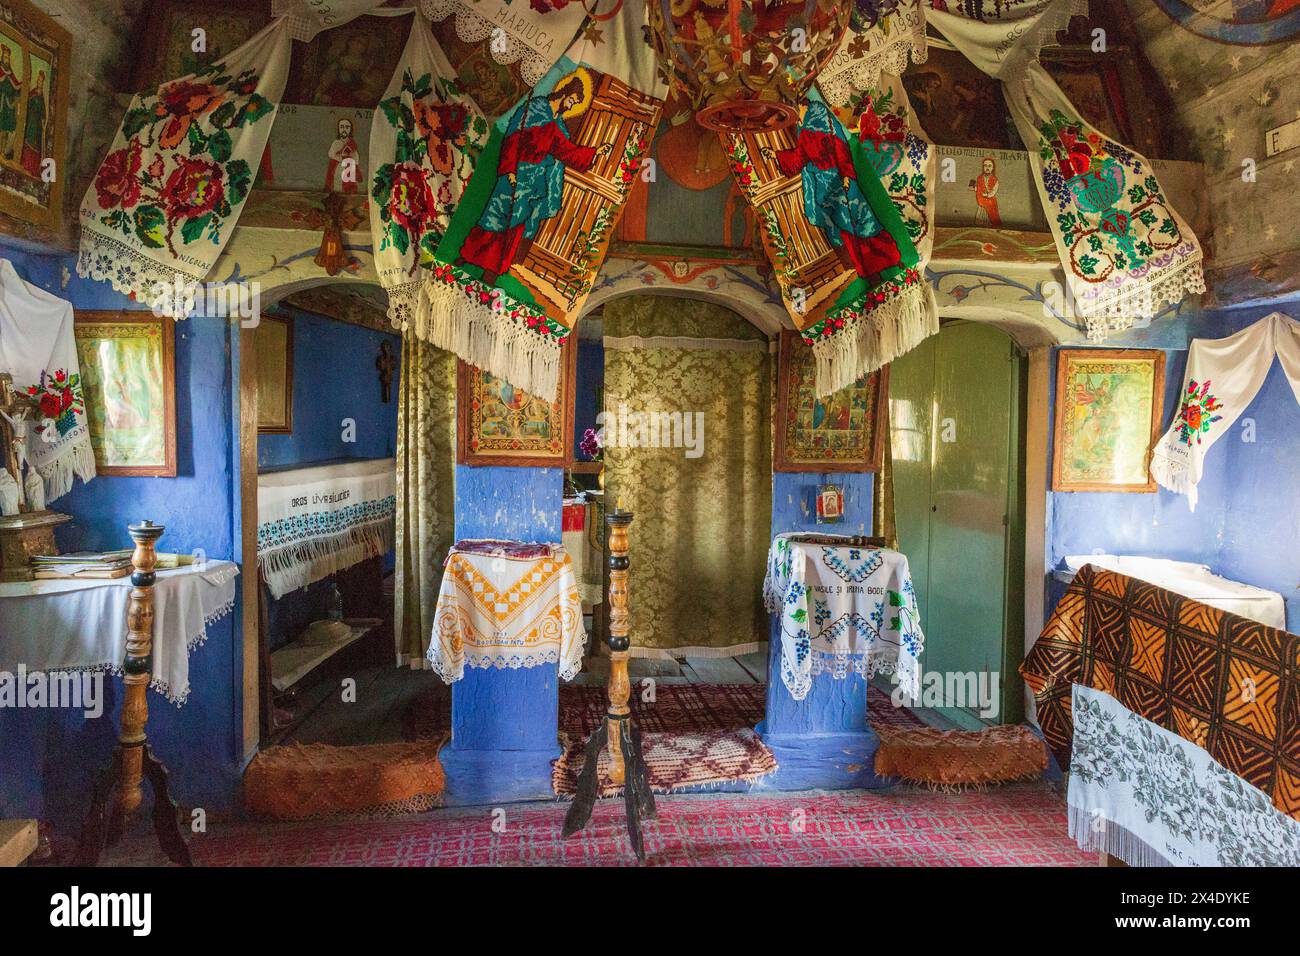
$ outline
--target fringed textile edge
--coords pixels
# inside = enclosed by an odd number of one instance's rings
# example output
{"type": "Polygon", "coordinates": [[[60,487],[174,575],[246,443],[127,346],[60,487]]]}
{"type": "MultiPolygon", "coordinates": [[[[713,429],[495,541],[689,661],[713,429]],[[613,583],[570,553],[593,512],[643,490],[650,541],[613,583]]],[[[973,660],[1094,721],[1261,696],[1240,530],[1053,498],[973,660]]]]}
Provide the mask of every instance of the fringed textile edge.
{"type": "Polygon", "coordinates": [[[1153,453],[1150,466],[1150,473],[1159,485],[1170,491],[1187,497],[1190,511],[1194,511],[1197,501],[1197,482],[1193,480],[1189,465],[1185,462],[1172,459],[1160,454],[1158,449],[1153,453]]]}
{"type": "Polygon", "coordinates": [[[1114,822],[1095,815],[1083,808],[1070,805],[1068,809],[1068,835],[1074,838],[1079,848],[1087,852],[1103,852],[1120,859],[1130,866],[1148,867],[1161,866],[1172,866],[1171,862],[1126,828],[1114,822]]]}
{"type": "Polygon", "coordinates": [[[258,554],[257,561],[274,598],[278,599],[286,593],[302,588],[368,558],[384,554],[394,547],[395,529],[393,518],[389,516],[379,521],[355,526],[339,534],[296,543],[258,554]]]}
{"type": "Polygon", "coordinates": [[[43,482],[45,501],[47,505],[73,489],[74,475],[82,478],[83,482],[88,482],[97,476],[93,447],[90,442],[89,432],[83,427],[83,434],[55,457],[36,470],[43,482]]]}
{"type": "Polygon", "coordinates": [[[939,330],[938,310],[929,282],[921,281],[868,312],[859,313],[845,320],[844,327],[831,336],[817,341],[812,346],[816,362],[816,393],[819,398],[849,385],[910,351],[939,330]]]}

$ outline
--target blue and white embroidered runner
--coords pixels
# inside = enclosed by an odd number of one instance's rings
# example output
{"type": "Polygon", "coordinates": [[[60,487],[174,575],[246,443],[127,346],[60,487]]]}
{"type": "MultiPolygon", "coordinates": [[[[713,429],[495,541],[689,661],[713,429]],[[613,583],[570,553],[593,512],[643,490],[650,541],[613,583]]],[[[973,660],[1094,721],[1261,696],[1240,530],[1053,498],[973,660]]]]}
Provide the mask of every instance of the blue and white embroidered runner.
{"type": "Polygon", "coordinates": [[[371,557],[382,555],[393,547],[396,475],[394,458],[342,462],[301,468],[260,475],[258,482],[258,565],[274,598],[305,586],[371,557]]]}
{"type": "Polygon", "coordinates": [[[868,679],[877,674],[891,674],[913,699],[920,693],[919,657],[925,643],[906,556],[896,551],[850,544],[830,546],[797,541],[789,533],[777,535],[770,547],[764,593],[767,610],[780,616],[781,676],[793,699],[802,700],[811,688],[814,675],[826,673],[843,680],[850,671],[868,679]]]}
{"type": "Polygon", "coordinates": [[[1300,866],[1300,823],[1278,810],[1268,795],[1217,763],[1203,748],[1133,713],[1108,694],[1077,683],[1072,687],[1073,743],[1068,790],[1069,832],[1083,850],[1103,850],[1135,866],[1173,865],[1194,866],[1300,866]]]}

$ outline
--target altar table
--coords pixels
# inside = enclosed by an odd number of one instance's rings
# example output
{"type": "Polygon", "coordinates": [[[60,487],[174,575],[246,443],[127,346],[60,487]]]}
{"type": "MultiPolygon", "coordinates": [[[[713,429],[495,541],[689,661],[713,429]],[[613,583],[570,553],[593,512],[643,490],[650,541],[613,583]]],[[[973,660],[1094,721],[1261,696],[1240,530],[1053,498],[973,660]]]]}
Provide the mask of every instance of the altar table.
{"type": "MultiPolygon", "coordinates": [[[[0,671],[14,673],[22,666],[29,672],[103,671],[121,675],[126,655],[128,601],[132,586],[130,576],[117,579],[53,579],[0,584],[0,671]]],[[[230,561],[208,561],[157,572],[154,594],[154,630],[150,687],[178,706],[184,703],[190,691],[188,654],[207,639],[207,627],[234,609],[237,566],[230,561]]]]}

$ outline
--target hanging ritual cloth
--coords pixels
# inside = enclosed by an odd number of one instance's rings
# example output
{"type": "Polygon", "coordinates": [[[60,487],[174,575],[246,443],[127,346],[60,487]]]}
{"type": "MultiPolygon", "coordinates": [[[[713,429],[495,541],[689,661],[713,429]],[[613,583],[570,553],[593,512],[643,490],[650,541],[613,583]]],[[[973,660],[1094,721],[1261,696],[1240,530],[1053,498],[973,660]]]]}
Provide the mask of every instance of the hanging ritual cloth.
{"type": "Polygon", "coordinates": [[[204,281],[231,236],[261,160],[288,75],[291,41],[287,19],[277,20],[220,61],[186,77],[163,84],[156,92],[136,95],[80,207],[81,236],[77,267],[78,275],[110,282],[115,290],[154,307],[157,312],[183,318],[190,307],[181,293],[204,281]]]}
{"type": "MultiPolygon", "coordinates": [[[[91,671],[122,675],[126,657],[128,606],[132,585],[129,577],[117,579],[44,580],[0,584],[0,671],[17,674],[24,666],[28,674],[91,671]]],[[[185,702],[190,692],[189,655],[207,639],[207,628],[233,610],[238,567],[230,561],[210,561],[157,572],[153,595],[153,645],[150,687],[178,706],[185,702]]]]}
{"type": "Polygon", "coordinates": [[[340,26],[364,14],[371,13],[382,15],[409,15],[409,9],[378,9],[386,0],[288,0],[272,0],[272,16],[275,20],[283,16],[287,18],[290,35],[295,41],[310,42],[322,31],[340,26]]]}
{"type": "Polygon", "coordinates": [[[561,351],[596,277],[615,226],[659,119],[662,85],[655,73],[653,56],[638,30],[644,9],[628,7],[603,28],[609,40],[580,39],[519,104],[493,125],[489,140],[441,242],[412,327],[416,334],[529,393],[550,399],[557,394],[561,351]]]}
{"type": "Polygon", "coordinates": [[[1085,121],[1039,62],[1039,51],[1076,14],[1087,14],[1086,0],[1044,0],[1035,4],[1007,5],[993,12],[979,4],[979,19],[972,19],[966,6],[930,10],[926,18],[978,68],[1003,82],[1006,104],[1028,152],[1039,195],[1060,256],[1074,312],[1084,320],[1090,339],[1103,340],[1109,332],[1129,328],[1138,320],[1154,317],[1162,306],[1204,291],[1201,246],[1183,218],[1171,207],[1146,157],[1108,138],[1085,121]]]}
{"type": "Polygon", "coordinates": [[[399,383],[396,470],[396,539],[394,633],[398,666],[424,667],[443,563],[453,541],[457,361],[452,354],[406,334],[402,342],[402,365],[399,383]]]}
{"type": "Polygon", "coordinates": [[[814,89],[803,102],[799,127],[754,134],[723,134],[723,142],[739,187],[755,210],[762,239],[792,319],[817,358],[816,391],[819,396],[839,390],[910,350],[937,330],[937,318],[920,269],[918,254],[898,213],[855,133],[849,133],[814,89]]]}
{"type": "MultiPolygon", "coordinates": [[[[483,43],[494,61],[505,66],[519,61],[522,78],[529,84],[537,84],[568,47],[586,18],[588,4],[563,0],[533,0],[527,5],[509,0],[420,0],[420,9],[429,20],[439,22],[454,14],[457,37],[468,43],[483,43]]],[[[616,3],[615,10],[621,10],[621,3],[616,3]]]]}
{"type": "Polygon", "coordinates": [[[635,597],[636,636],[630,654],[640,657],[732,657],[766,650],[771,628],[754,583],[762,577],[769,539],[772,503],[771,410],[774,363],[766,333],[728,309],[710,302],[658,295],[634,295],[607,302],[603,308],[605,360],[603,437],[605,472],[605,501],[653,518],[638,520],[628,588],[635,597]]]}
{"type": "Polygon", "coordinates": [[[817,77],[818,86],[828,101],[838,105],[847,102],[852,95],[880,85],[882,73],[898,76],[904,73],[910,61],[918,64],[926,62],[928,52],[925,31],[925,6],[929,0],[895,0],[895,3],[864,3],[855,5],[851,14],[849,28],[835,53],[817,77]]]}
{"type": "Polygon", "coordinates": [[[412,17],[411,31],[394,75],[372,119],[369,161],[373,174],[369,207],[376,270],[389,298],[388,317],[395,327],[406,328],[414,317],[420,291],[434,263],[434,255],[488,137],[488,123],[461,89],[455,72],[434,39],[428,22],[417,11],[412,17]]]}
{"type": "Polygon", "coordinates": [[[1193,339],[1189,350],[1180,403],[1169,429],[1153,447],[1150,473],[1162,487],[1187,496],[1189,509],[1194,511],[1198,498],[1197,488],[1209,449],[1225,434],[1250,404],[1268,376],[1275,354],[1280,362],[1298,402],[1300,398],[1300,322],[1277,311],[1234,334],[1218,340],[1193,339]]]}
{"type": "Polygon", "coordinates": [[[1087,565],[1080,569],[1019,670],[1034,696],[1038,723],[1060,766],[1070,766],[1073,729],[1072,685],[1079,684],[1112,694],[1122,706],[1195,744],[1230,772],[1263,791],[1281,812],[1300,820],[1300,637],[1211,607],[1137,579],[1087,565]]]}
{"type": "Polygon", "coordinates": [[[809,693],[815,675],[826,673],[843,680],[850,671],[867,679],[879,674],[892,674],[908,698],[918,699],[920,691],[920,656],[925,643],[906,556],[896,551],[852,544],[829,546],[798,541],[791,533],[780,533],[773,539],[763,591],[768,611],[779,616],[781,648],[781,677],[794,700],[802,700],[809,693]]]}
{"type": "Polygon", "coordinates": [[[1104,851],[1132,866],[1182,865],[1203,866],[1300,866],[1300,822],[1280,812],[1265,793],[1223,767],[1198,746],[1123,707],[1112,695],[1077,683],[1073,687],[1073,748],[1068,781],[1069,833],[1083,850],[1104,851]]]}
{"type": "Polygon", "coordinates": [[[447,556],[427,657],[434,670],[447,684],[462,679],[465,667],[525,669],[551,663],[558,663],[560,677],[567,681],[579,672],[586,640],[578,587],[570,557],[562,547],[548,546],[546,555],[514,556],[525,553],[505,546],[510,542],[492,542],[503,546],[480,553],[462,550],[458,542],[447,556]]]}
{"type": "Polygon", "coordinates": [[[0,370],[12,374],[14,387],[39,401],[39,413],[29,425],[25,448],[27,459],[43,482],[46,505],[71,490],[76,474],[86,483],[96,476],[96,465],[87,422],[83,388],[73,332],[74,318],[72,304],[21,279],[9,259],[0,259],[0,370]]]}
{"type": "Polygon", "coordinates": [[[395,460],[389,458],[353,461],[266,472],[258,475],[258,498],[257,561],[274,598],[306,586],[368,558],[383,555],[393,548],[395,501],[395,460]]]}
{"type": "Polygon", "coordinates": [[[578,581],[583,611],[587,612],[595,605],[602,603],[603,599],[602,564],[590,546],[590,525],[594,522],[596,509],[594,502],[574,501],[566,500],[562,508],[562,542],[574,565],[575,575],[578,581]]]}

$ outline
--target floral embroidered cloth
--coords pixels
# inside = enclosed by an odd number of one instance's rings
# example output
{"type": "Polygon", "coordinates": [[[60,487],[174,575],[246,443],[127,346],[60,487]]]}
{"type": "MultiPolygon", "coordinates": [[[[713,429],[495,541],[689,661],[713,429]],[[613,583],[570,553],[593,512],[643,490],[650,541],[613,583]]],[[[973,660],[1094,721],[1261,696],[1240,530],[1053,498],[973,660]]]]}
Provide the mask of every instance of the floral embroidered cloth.
{"type": "Polygon", "coordinates": [[[1300,823],[1278,810],[1266,794],[1222,766],[1197,745],[1133,713],[1104,691],[1077,684],[1073,685],[1073,746],[1068,782],[1069,832],[1084,850],[1103,850],[1133,866],[1172,865],[1199,866],[1300,866],[1300,823]]]}
{"type": "Polygon", "coordinates": [[[389,298],[389,319],[400,328],[413,319],[420,290],[429,275],[435,253],[488,136],[488,122],[461,89],[455,71],[432,35],[429,23],[418,11],[412,15],[411,31],[397,68],[372,119],[369,167],[372,171],[370,212],[371,232],[375,239],[375,267],[389,298]]]}
{"type": "Polygon", "coordinates": [[[277,20],[227,56],[189,76],[164,83],[157,91],[135,95],[108,153],[92,181],[79,211],[82,230],[77,265],[78,275],[112,283],[114,289],[151,305],[158,313],[183,318],[193,306],[191,289],[204,281],[230,238],[262,157],[288,75],[291,42],[287,17],[277,20]]]}
{"type": "Polygon", "coordinates": [[[396,498],[396,464],[394,458],[340,462],[259,474],[258,483],[258,565],[273,596],[277,598],[369,558],[387,553],[393,547],[396,498]]]}
{"type": "Polygon", "coordinates": [[[73,309],[70,303],[21,279],[9,259],[0,259],[0,371],[12,374],[14,389],[37,400],[39,408],[36,416],[25,423],[26,434],[22,452],[43,483],[45,504],[72,490],[74,474],[89,482],[97,473],[86,416],[85,402],[73,332],[73,309]]]}
{"type": "MultiPolygon", "coordinates": [[[[17,675],[24,666],[29,674],[98,671],[121,674],[125,663],[128,607],[132,586],[129,576],[118,579],[43,580],[0,584],[0,671],[17,675]]],[[[158,572],[153,594],[153,645],[150,687],[178,706],[185,702],[190,692],[189,654],[207,639],[207,627],[233,610],[238,567],[230,561],[208,561],[158,572]]]]}
{"type": "Polygon", "coordinates": [[[1169,429],[1153,448],[1150,471],[1160,485],[1187,497],[1190,510],[1195,510],[1205,458],[1211,446],[1233,426],[1263,385],[1276,355],[1299,403],[1300,399],[1300,322],[1277,311],[1234,334],[1217,340],[1195,339],[1191,343],[1179,405],[1169,429]]]}
{"type": "Polygon", "coordinates": [[[793,699],[800,700],[807,696],[814,676],[825,673],[842,680],[850,671],[868,679],[878,673],[891,674],[913,700],[920,694],[920,658],[924,640],[906,556],[898,552],[869,546],[813,544],[799,541],[794,534],[777,534],[769,552],[764,594],[767,610],[779,615],[781,676],[793,699]]]}
{"type": "Polygon", "coordinates": [[[449,684],[463,678],[465,667],[518,669],[557,663],[561,679],[569,680],[579,672],[586,641],[578,585],[570,557],[563,548],[555,547],[549,556],[526,558],[464,552],[453,546],[445,563],[427,658],[435,671],[449,684]]]}

